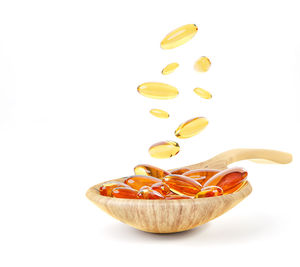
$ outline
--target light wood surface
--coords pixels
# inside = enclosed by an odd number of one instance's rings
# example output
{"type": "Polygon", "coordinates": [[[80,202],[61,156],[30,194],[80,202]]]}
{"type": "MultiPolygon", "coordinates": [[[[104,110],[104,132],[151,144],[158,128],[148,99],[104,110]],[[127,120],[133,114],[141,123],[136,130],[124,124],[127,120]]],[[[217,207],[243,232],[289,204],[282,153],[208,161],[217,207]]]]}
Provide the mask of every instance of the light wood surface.
{"type": "MultiPolygon", "coordinates": [[[[240,191],[230,194],[216,197],[196,199],[170,200],[153,200],[131,199],[123,199],[101,196],[99,193],[99,188],[102,183],[94,186],[89,189],[86,194],[87,198],[108,214],[124,223],[143,231],[155,233],[170,233],[188,230],[203,224],[223,214],[235,206],[250,194],[253,189],[248,181],[240,191]]],[[[230,164],[239,160],[252,159],[266,159],[277,163],[284,164],[291,162],[292,158],[290,154],[283,152],[270,150],[256,149],[234,149],[220,154],[207,161],[193,165],[187,166],[192,169],[203,168],[225,169],[230,164]]],[[[123,180],[124,178],[114,180],[123,180]]]]}

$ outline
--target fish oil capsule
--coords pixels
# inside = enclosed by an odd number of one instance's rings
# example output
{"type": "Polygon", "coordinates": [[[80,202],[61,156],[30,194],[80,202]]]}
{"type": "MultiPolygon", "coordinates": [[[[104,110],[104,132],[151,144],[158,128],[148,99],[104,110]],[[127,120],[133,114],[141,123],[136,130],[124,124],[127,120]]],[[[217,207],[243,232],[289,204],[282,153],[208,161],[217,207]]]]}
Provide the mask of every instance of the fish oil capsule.
{"type": "Polygon", "coordinates": [[[200,192],[196,194],[195,198],[211,197],[218,196],[222,195],[223,193],[223,189],[221,187],[215,186],[206,186],[208,187],[203,187],[200,192]]]}
{"type": "Polygon", "coordinates": [[[112,190],[112,196],[116,198],[121,198],[136,199],[138,191],[134,189],[127,187],[117,187],[112,190]]]}
{"type": "Polygon", "coordinates": [[[144,83],[138,86],[137,91],[142,95],[149,98],[160,99],[164,100],[169,99],[175,98],[178,94],[178,89],[170,85],[164,83],[152,82],[147,82],[149,83],[144,83]]]}
{"type": "Polygon", "coordinates": [[[177,194],[182,195],[194,196],[195,195],[200,191],[201,191],[202,185],[197,182],[193,179],[182,175],[168,175],[162,179],[164,183],[166,183],[169,187],[171,191],[177,194]]]}
{"type": "Polygon", "coordinates": [[[193,199],[193,197],[189,196],[182,195],[178,195],[174,194],[175,195],[170,195],[166,196],[165,200],[166,198],[166,200],[170,200],[185,199],[193,199]]]}
{"type": "Polygon", "coordinates": [[[161,159],[165,158],[169,158],[174,156],[178,154],[180,150],[180,147],[178,143],[173,141],[163,141],[153,144],[149,149],[149,153],[152,157],[161,159]]]}
{"type": "Polygon", "coordinates": [[[179,64],[177,63],[170,63],[172,64],[168,64],[162,71],[163,76],[164,75],[168,75],[174,72],[179,66],[179,64]]]}
{"type": "Polygon", "coordinates": [[[151,186],[156,183],[161,182],[161,179],[155,178],[155,177],[139,175],[133,175],[135,176],[131,176],[126,179],[125,179],[124,183],[128,185],[132,188],[138,190],[142,187],[145,186],[151,186]]]}
{"type": "Polygon", "coordinates": [[[196,170],[191,170],[187,172],[183,173],[185,174],[183,175],[194,179],[202,185],[210,178],[219,172],[220,172],[219,170],[211,169],[194,169],[196,170]]]}
{"type": "Polygon", "coordinates": [[[206,118],[202,117],[197,117],[192,119],[191,119],[179,125],[179,126],[175,131],[175,136],[181,139],[188,138],[189,138],[196,135],[200,132],[208,125],[208,121],[206,118]]]}
{"type": "Polygon", "coordinates": [[[138,191],[137,198],[142,199],[164,199],[165,197],[158,192],[152,189],[152,188],[148,186],[144,186],[138,191]]]}
{"type": "Polygon", "coordinates": [[[162,195],[165,196],[171,192],[169,186],[166,184],[161,182],[159,183],[154,184],[150,187],[154,190],[158,192],[162,195]]]}
{"type": "Polygon", "coordinates": [[[249,182],[246,181],[244,181],[240,183],[235,186],[230,188],[223,192],[225,193],[222,194],[226,195],[224,194],[230,194],[236,192],[237,192],[249,182]]]}
{"type": "Polygon", "coordinates": [[[164,170],[154,166],[146,164],[139,164],[141,165],[137,165],[134,169],[135,174],[137,175],[150,176],[158,178],[162,178],[165,176],[170,174],[170,172],[164,170]]]}
{"type": "Polygon", "coordinates": [[[211,99],[212,97],[211,93],[210,93],[207,91],[201,88],[195,88],[194,91],[196,94],[205,99],[211,99]]]}
{"type": "Polygon", "coordinates": [[[117,187],[129,187],[129,186],[122,182],[116,181],[110,181],[112,182],[107,182],[102,184],[99,189],[99,193],[104,196],[109,196],[109,197],[113,196],[110,194],[112,194],[112,190],[117,187]]]}
{"type": "Polygon", "coordinates": [[[160,45],[162,49],[172,49],[184,44],[190,40],[194,37],[198,30],[198,27],[194,24],[188,24],[183,26],[182,26],[174,30],[167,35],[165,37],[162,41],[160,45]]]}
{"type": "Polygon", "coordinates": [[[172,174],[176,174],[181,175],[191,170],[187,168],[177,168],[179,169],[175,169],[169,172],[172,174]]]}
{"type": "Polygon", "coordinates": [[[211,63],[209,59],[207,57],[203,56],[197,60],[194,65],[194,69],[198,72],[207,72],[209,69],[211,65],[211,63]]]}
{"type": "Polygon", "coordinates": [[[222,188],[224,192],[233,187],[246,180],[248,173],[244,169],[239,167],[234,167],[236,168],[232,168],[224,170],[216,174],[206,181],[203,187],[210,186],[218,186],[222,188]]]}
{"type": "Polygon", "coordinates": [[[169,113],[163,110],[159,109],[151,109],[150,111],[150,115],[151,114],[156,117],[158,118],[162,118],[165,119],[169,118],[169,113]]]}

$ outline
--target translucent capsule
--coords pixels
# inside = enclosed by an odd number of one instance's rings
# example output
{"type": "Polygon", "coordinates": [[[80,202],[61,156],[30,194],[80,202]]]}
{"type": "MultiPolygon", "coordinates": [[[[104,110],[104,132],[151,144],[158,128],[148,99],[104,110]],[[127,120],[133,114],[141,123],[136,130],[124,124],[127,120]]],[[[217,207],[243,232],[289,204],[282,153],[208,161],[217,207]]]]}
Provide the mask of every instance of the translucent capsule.
{"type": "Polygon", "coordinates": [[[210,93],[207,91],[201,88],[195,88],[194,91],[196,94],[205,99],[211,99],[212,97],[211,93],[210,93]]]}
{"type": "Polygon", "coordinates": [[[155,178],[155,177],[139,175],[133,175],[135,176],[131,176],[126,179],[125,179],[124,183],[128,185],[132,188],[138,190],[142,187],[145,186],[151,186],[156,183],[161,182],[161,179],[155,178]]]}
{"type": "Polygon", "coordinates": [[[163,110],[159,109],[151,109],[150,112],[153,116],[160,118],[166,119],[169,118],[169,113],[163,110]]]}
{"type": "Polygon", "coordinates": [[[194,198],[190,196],[180,195],[172,194],[174,195],[170,195],[166,196],[165,200],[166,198],[166,200],[170,200],[185,199],[192,199],[194,198]]]}
{"type": "Polygon", "coordinates": [[[173,73],[179,66],[179,64],[177,63],[170,63],[172,64],[168,64],[162,71],[162,74],[165,75],[167,75],[173,73]]]}
{"type": "Polygon", "coordinates": [[[164,49],[172,49],[184,44],[193,38],[196,33],[197,33],[198,29],[198,27],[194,24],[189,24],[180,27],[176,29],[171,32],[162,40],[161,44],[161,48],[164,49]]]}
{"type": "Polygon", "coordinates": [[[192,196],[196,195],[200,190],[201,192],[202,185],[197,182],[193,179],[182,175],[169,175],[163,178],[163,182],[167,184],[172,192],[173,192],[180,195],[185,195],[192,196]]]}
{"type": "Polygon", "coordinates": [[[179,94],[178,89],[170,85],[164,83],[152,82],[147,82],[149,83],[144,83],[140,85],[139,85],[137,89],[140,94],[146,97],[157,99],[170,99],[174,98],[179,94]]]}
{"type": "Polygon", "coordinates": [[[166,184],[161,182],[159,183],[154,184],[150,187],[154,190],[158,192],[162,195],[165,196],[171,192],[169,186],[166,184]]]}
{"type": "Polygon", "coordinates": [[[194,65],[194,69],[199,72],[207,72],[209,69],[211,65],[211,63],[209,59],[207,57],[203,56],[197,60],[194,65]]]}
{"type": "Polygon", "coordinates": [[[121,198],[136,199],[138,191],[134,189],[127,187],[117,187],[112,190],[112,196],[117,198],[121,198]]]}
{"type": "Polygon", "coordinates": [[[150,176],[158,178],[162,178],[165,176],[170,174],[170,172],[164,170],[154,166],[146,164],[139,164],[141,165],[137,165],[134,169],[135,174],[137,175],[150,176]]]}
{"type": "Polygon", "coordinates": [[[216,174],[206,181],[203,187],[210,186],[218,186],[222,188],[224,192],[233,187],[246,180],[248,173],[243,168],[235,167],[236,168],[227,169],[220,172],[216,174]]]}
{"type": "Polygon", "coordinates": [[[182,139],[187,138],[189,138],[196,135],[200,132],[208,125],[208,121],[206,118],[202,117],[197,117],[192,119],[191,119],[179,125],[179,126],[175,131],[175,136],[182,139]]]}
{"type": "Polygon", "coordinates": [[[202,185],[210,178],[219,172],[219,170],[211,169],[194,169],[196,170],[191,170],[187,172],[183,173],[185,174],[183,175],[194,179],[202,185]]]}
{"type": "Polygon", "coordinates": [[[208,187],[203,187],[200,192],[196,194],[195,198],[211,197],[218,196],[222,195],[223,193],[223,189],[221,187],[215,186],[206,186],[208,187]]]}
{"type": "Polygon", "coordinates": [[[191,170],[187,168],[177,168],[179,169],[175,169],[169,172],[172,174],[175,174],[182,175],[182,174],[187,172],[191,170]]]}
{"type": "Polygon", "coordinates": [[[224,194],[230,194],[236,192],[237,192],[249,182],[246,181],[242,181],[244,182],[239,183],[235,186],[230,188],[223,192],[225,193],[222,194],[226,195],[224,194]]]}
{"type": "Polygon", "coordinates": [[[129,187],[128,185],[122,182],[116,181],[110,181],[112,182],[107,182],[101,185],[99,189],[99,193],[104,196],[108,196],[111,197],[112,195],[112,190],[117,187],[129,187]]]}
{"type": "Polygon", "coordinates": [[[164,199],[165,197],[158,192],[152,189],[152,188],[148,186],[144,186],[138,191],[137,198],[142,199],[164,199]]]}
{"type": "Polygon", "coordinates": [[[153,144],[149,149],[149,153],[152,157],[161,159],[165,158],[169,158],[174,156],[178,154],[180,150],[180,147],[178,143],[173,141],[163,141],[153,144]]]}

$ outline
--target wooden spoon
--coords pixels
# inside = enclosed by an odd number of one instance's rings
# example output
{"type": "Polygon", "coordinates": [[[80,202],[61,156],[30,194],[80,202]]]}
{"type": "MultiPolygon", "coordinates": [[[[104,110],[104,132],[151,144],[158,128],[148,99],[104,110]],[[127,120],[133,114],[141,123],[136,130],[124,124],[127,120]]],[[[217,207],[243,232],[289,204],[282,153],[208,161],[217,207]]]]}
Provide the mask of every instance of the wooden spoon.
{"type": "MultiPolygon", "coordinates": [[[[250,194],[253,189],[248,181],[239,191],[231,194],[214,197],[194,199],[170,200],[155,200],[133,199],[126,199],[106,197],[99,194],[99,188],[102,183],[94,186],[89,189],[86,194],[87,198],[110,215],[124,223],[143,231],[155,233],[171,233],[185,231],[206,223],[223,214],[235,206],[250,194]]],[[[192,169],[225,169],[230,164],[237,161],[251,159],[264,159],[281,164],[286,164],[292,161],[292,155],[284,152],[260,149],[234,149],[222,153],[204,162],[185,167],[192,169]]],[[[121,178],[113,180],[123,181],[126,178],[121,178]]]]}

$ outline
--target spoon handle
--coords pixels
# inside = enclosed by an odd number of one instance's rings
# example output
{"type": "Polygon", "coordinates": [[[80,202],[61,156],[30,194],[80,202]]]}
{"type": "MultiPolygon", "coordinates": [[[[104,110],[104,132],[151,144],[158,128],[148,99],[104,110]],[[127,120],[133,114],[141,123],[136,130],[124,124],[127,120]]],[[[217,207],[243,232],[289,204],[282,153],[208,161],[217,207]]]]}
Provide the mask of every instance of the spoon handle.
{"type": "Polygon", "coordinates": [[[274,150],[262,149],[232,149],[234,150],[229,150],[217,155],[214,157],[204,162],[188,166],[192,169],[203,168],[212,168],[221,169],[226,168],[230,164],[241,160],[258,159],[263,159],[271,161],[277,163],[282,164],[286,164],[292,162],[292,155],[288,153],[274,150]]]}

